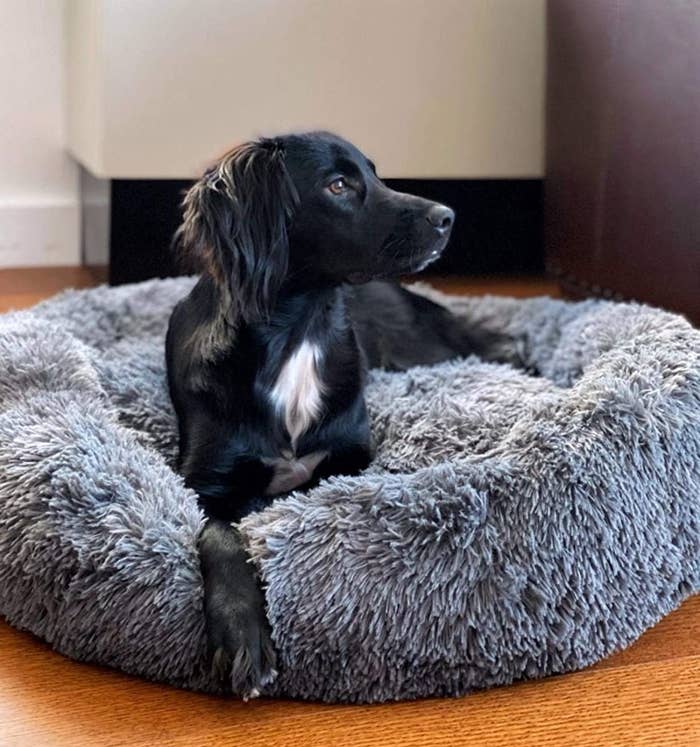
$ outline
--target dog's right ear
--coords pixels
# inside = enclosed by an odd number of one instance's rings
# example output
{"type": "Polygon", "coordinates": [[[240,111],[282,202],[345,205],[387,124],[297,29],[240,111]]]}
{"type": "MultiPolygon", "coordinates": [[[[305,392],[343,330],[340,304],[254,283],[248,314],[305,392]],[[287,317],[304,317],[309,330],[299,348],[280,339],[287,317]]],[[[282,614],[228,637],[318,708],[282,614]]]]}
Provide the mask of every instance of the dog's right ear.
{"type": "Polygon", "coordinates": [[[264,139],[241,145],[229,152],[189,189],[183,200],[183,221],[175,236],[176,245],[185,261],[208,273],[229,292],[233,315],[249,322],[269,318],[277,293],[287,271],[288,253],[287,227],[298,198],[285,166],[283,147],[277,139],[264,139]]]}

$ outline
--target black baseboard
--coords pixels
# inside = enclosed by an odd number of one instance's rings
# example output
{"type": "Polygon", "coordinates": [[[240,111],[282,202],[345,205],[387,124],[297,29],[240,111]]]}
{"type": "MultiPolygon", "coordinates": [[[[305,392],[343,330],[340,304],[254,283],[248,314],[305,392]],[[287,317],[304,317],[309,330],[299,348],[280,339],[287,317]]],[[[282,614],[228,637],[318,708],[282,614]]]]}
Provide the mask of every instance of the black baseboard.
{"type": "Polygon", "coordinates": [[[113,285],[143,280],[154,277],[166,277],[182,274],[171,249],[172,237],[181,220],[180,205],[184,191],[193,183],[188,180],[127,180],[117,179],[112,181],[110,245],[109,258],[109,282],[113,285]]]}
{"type": "Polygon", "coordinates": [[[543,228],[543,179],[387,179],[386,183],[392,188],[400,191],[417,194],[452,207],[456,213],[456,219],[449,245],[440,260],[431,267],[431,274],[442,275],[542,274],[544,269],[543,228]]]}
{"type": "MultiPolygon", "coordinates": [[[[387,183],[391,188],[422,195],[455,208],[457,218],[450,243],[444,255],[431,269],[432,274],[456,275],[532,274],[544,272],[542,232],[543,196],[542,179],[388,179],[387,183]]],[[[187,180],[133,180],[115,179],[110,181],[109,222],[109,247],[86,250],[86,256],[103,253],[108,258],[110,283],[117,284],[180,274],[170,248],[172,235],[180,221],[180,203],[183,191],[192,183],[187,180]]],[[[83,209],[84,234],[90,236],[102,235],[86,226],[95,212],[83,209]]]]}

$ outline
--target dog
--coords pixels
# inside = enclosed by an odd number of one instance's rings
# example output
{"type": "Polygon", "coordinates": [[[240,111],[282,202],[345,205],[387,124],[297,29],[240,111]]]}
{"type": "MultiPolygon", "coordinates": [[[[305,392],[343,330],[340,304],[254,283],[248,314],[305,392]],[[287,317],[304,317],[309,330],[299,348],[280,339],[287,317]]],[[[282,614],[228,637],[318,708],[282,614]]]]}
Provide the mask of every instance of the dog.
{"type": "Polygon", "coordinates": [[[276,663],[263,596],[235,522],[293,490],[310,487],[329,476],[358,474],[372,459],[372,441],[363,388],[368,367],[398,370],[476,353],[480,342],[446,309],[401,287],[394,279],[422,270],[442,255],[456,217],[450,207],[389,189],[378,177],[373,162],[350,143],[330,133],[316,132],[259,139],[230,150],[190,188],[183,199],[183,221],[174,238],[179,250],[198,262],[203,273],[191,293],[174,308],[167,333],[166,352],[169,388],[179,424],[180,473],[198,496],[207,518],[199,543],[207,637],[214,672],[245,698],[254,696],[274,677],[276,663]]]}

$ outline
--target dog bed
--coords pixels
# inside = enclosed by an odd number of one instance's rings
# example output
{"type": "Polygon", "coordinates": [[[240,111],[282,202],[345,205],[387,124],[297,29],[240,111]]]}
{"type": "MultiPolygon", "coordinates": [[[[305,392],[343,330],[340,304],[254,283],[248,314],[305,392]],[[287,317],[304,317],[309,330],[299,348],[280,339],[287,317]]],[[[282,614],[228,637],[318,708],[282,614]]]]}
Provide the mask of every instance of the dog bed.
{"type": "MultiPolygon", "coordinates": [[[[362,476],[332,478],[307,494],[297,493],[244,520],[242,528],[264,583],[280,672],[265,693],[328,701],[363,702],[445,695],[581,668],[627,645],[700,587],[700,333],[678,316],[642,306],[592,301],[574,304],[543,298],[520,301],[502,298],[443,299],[455,312],[503,336],[499,364],[472,358],[399,373],[372,372],[366,394],[377,444],[377,459],[362,476]]],[[[203,521],[194,496],[175,473],[176,426],[165,383],[163,342],[169,311],[194,281],[184,278],[62,294],[30,310],[0,317],[0,612],[10,624],[32,632],[66,655],[189,688],[217,691],[207,667],[196,540],[203,521]]]]}

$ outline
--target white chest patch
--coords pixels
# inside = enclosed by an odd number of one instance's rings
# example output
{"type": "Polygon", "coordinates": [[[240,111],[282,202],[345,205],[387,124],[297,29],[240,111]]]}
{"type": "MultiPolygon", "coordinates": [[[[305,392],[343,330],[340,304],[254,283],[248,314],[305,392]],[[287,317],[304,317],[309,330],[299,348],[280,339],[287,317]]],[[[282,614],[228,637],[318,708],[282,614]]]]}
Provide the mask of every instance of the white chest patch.
{"type": "Polygon", "coordinates": [[[282,367],[276,382],[271,392],[271,396],[274,406],[283,414],[285,425],[294,446],[297,440],[321,414],[324,385],[320,378],[319,370],[321,358],[321,350],[316,346],[305,340],[293,353],[282,367]]]}

